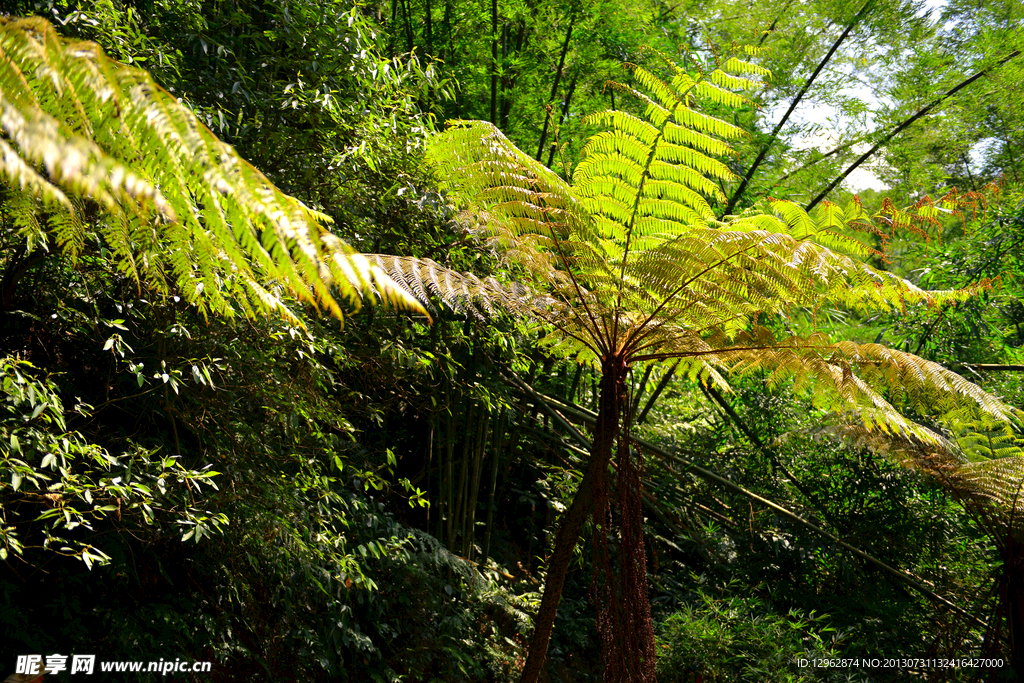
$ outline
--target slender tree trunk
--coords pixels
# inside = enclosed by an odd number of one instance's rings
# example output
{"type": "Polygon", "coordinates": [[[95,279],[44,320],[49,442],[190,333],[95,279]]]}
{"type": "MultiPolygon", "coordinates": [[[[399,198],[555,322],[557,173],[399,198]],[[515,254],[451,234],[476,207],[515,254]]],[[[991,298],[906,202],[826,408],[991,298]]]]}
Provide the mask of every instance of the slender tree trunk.
{"type": "Polygon", "coordinates": [[[1018,537],[1018,532],[1011,528],[1007,533],[1007,541],[1003,549],[1003,575],[1001,579],[1001,599],[1006,611],[1007,643],[1009,647],[1010,661],[1018,680],[1024,679],[1024,543],[1018,537]]]}
{"type": "Polygon", "coordinates": [[[567,396],[569,401],[573,403],[577,402],[577,391],[578,391],[583,369],[583,365],[581,364],[576,367],[574,376],[567,396]]]}
{"type": "Polygon", "coordinates": [[[773,182],[773,187],[777,187],[793,176],[808,169],[809,168],[818,164],[830,157],[838,154],[858,144],[868,137],[874,134],[873,133],[866,136],[861,136],[840,145],[827,152],[825,152],[815,159],[806,163],[802,166],[790,171],[773,182]]]}
{"type": "Polygon", "coordinates": [[[553,83],[551,92],[546,110],[546,114],[536,157],[537,161],[541,161],[542,154],[544,147],[552,114],[552,108],[557,92],[563,71],[565,61],[571,39],[576,17],[575,8],[570,15],[569,21],[569,25],[567,29],[553,83]]]}
{"type": "Polygon", "coordinates": [[[495,426],[492,441],[493,454],[487,508],[487,514],[485,526],[482,557],[481,561],[484,565],[489,558],[490,546],[495,508],[495,496],[497,477],[501,462],[504,443],[503,434],[507,426],[508,416],[508,410],[503,408],[495,422],[495,426]]]}
{"type": "MultiPolygon", "coordinates": [[[[568,112],[579,74],[578,67],[574,72],[573,78],[571,80],[566,96],[564,100],[559,119],[558,126],[560,127],[568,112]]],[[[558,145],[554,141],[551,145],[547,163],[549,169],[552,165],[554,156],[558,145]]]]}
{"type": "Polygon", "coordinates": [[[425,10],[424,14],[425,24],[424,28],[425,32],[425,45],[426,55],[433,58],[433,35],[432,12],[432,0],[425,0],[425,10]]]}
{"type": "Polygon", "coordinates": [[[969,179],[971,184],[972,191],[977,191],[977,184],[974,177],[970,167],[970,161],[965,154],[961,153],[960,157],[963,163],[969,179]]]}
{"type": "MultiPolygon", "coordinates": [[[[428,497],[430,496],[431,484],[431,472],[434,462],[434,446],[436,426],[437,420],[435,415],[431,415],[429,422],[428,453],[428,460],[426,464],[426,481],[424,487],[428,497]]],[[[426,528],[429,533],[431,526],[431,506],[427,506],[426,513],[426,528]]]]}
{"type": "Polygon", "coordinates": [[[403,0],[403,5],[402,5],[407,48],[407,52],[411,54],[414,49],[414,37],[411,23],[410,8],[408,0],[403,0]]]}
{"type": "Polygon", "coordinates": [[[654,367],[654,363],[648,365],[640,382],[637,386],[631,399],[631,403],[629,413],[627,420],[629,424],[633,424],[633,418],[636,414],[643,396],[647,388],[649,379],[654,367]]]}
{"type": "Polygon", "coordinates": [[[443,542],[447,543],[448,547],[452,546],[452,538],[454,530],[453,499],[453,465],[455,438],[454,419],[452,412],[452,399],[450,385],[446,390],[446,406],[447,410],[446,423],[446,436],[443,484],[443,492],[442,499],[444,507],[444,535],[443,542]]]}
{"type": "MultiPolygon", "coordinates": [[[[503,72],[501,83],[500,126],[502,130],[507,130],[513,99],[512,94],[516,84],[518,72],[508,68],[508,50],[503,48],[503,72]]],[[[521,54],[527,39],[527,23],[523,20],[518,20],[519,27],[511,54],[521,54]]]]}
{"type": "Polygon", "coordinates": [[[534,630],[526,662],[520,679],[521,683],[537,683],[543,671],[548,647],[565,581],[579,534],[592,509],[596,491],[604,484],[619,430],[619,420],[625,395],[625,365],[620,357],[603,360],[598,413],[592,452],[577,493],[562,520],[556,536],[554,552],[549,559],[544,591],[540,607],[534,622],[534,630]]]}
{"type": "Polygon", "coordinates": [[[661,379],[659,383],[637,418],[637,424],[642,424],[645,420],[649,412],[674,375],[677,366],[673,365],[665,374],[661,379]]]}
{"type": "Polygon", "coordinates": [[[454,516],[455,520],[453,533],[449,541],[449,550],[454,553],[459,552],[457,542],[456,535],[464,530],[464,520],[467,508],[466,502],[469,483],[469,467],[472,441],[468,433],[471,428],[475,414],[475,405],[467,396],[467,403],[465,429],[463,436],[463,443],[459,479],[456,492],[455,512],[454,516]]]}
{"type": "Polygon", "coordinates": [[[762,45],[768,37],[776,28],[782,17],[792,4],[794,0],[789,0],[773,21],[769,28],[764,32],[758,42],[758,46],[762,45]]]}
{"type": "Polygon", "coordinates": [[[505,127],[502,114],[504,109],[504,103],[506,95],[506,86],[508,77],[507,73],[507,69],[509,50],[509,24],[507,21],[502,24],[500,46],[500,74],[498,82],[497,110],[497,117],[495,124],[504,131],[505,127]]]}
{"type": "Polygon", "coordinates": [[[466,528],[464,534],[463,553],[466,558],[473,559],[474,549],[476,514],[476,510],[482,473],[482,464],[487,442],[487,428],[489,420],[489,411],[482,409],[478,425],[477,438],[474,450],[472,482],[469,500],[468,514],[466,516],[466,528]]]}
{"type": "Polygon", "coordinates": [[[491,0],[491,21],[492,53],[490,87],[490,122],[494,125],[498,125],[498,111],[497,102],[498,80],[498,53],[499,47],[498,26],[498,4],[497,0],[491,0]]]}
{"type": "Polygon", "coordinates": [[[393,55],[395,51],[395,36],[397,32],[398,6],[398,0],[392,0],[390,28],[391,32],[388,43],[388,51],[389,55],[393,55]]]}

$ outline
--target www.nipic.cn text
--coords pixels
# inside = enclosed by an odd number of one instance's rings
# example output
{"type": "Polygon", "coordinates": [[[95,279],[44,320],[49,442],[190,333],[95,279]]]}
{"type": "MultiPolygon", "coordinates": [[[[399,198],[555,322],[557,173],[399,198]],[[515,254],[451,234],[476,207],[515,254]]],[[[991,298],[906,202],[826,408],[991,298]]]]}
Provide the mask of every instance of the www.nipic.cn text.
{"type": "Polygon", "coordinates": [[[40,655],[18,655],[16,665],[16,674],[36,674],[40,673],[53,674],[65,673],[90,675],[97,672],[108,673],[120,672],[125,673],[157,673],[164,675],[179,673],[202,673],[211,671],[211,662],[183,660],[179,658],[174,660],[142,661],[101,661],[97,663],[95,655],[66,655],[55,654],[44,657],[40,655]]]}

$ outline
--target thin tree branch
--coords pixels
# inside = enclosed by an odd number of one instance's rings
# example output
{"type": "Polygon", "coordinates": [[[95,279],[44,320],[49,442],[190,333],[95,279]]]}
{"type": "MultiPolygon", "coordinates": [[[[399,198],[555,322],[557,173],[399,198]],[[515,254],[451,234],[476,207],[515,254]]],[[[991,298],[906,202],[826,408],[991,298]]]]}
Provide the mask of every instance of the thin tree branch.
{"type": "Polygon", "coordinates": [[[892,131],[879,141],[847,168],[840,176],[835,179],[817,196],[810,203],[806,208],[808,212],[827,196],[831,191],[865,161],[873,155],[879,148],[916,121],[928,113],[937,106],[992,70],[1001,66],[1020,54],[1021,50],[1016,50],[998,62],[978,72],[951,89],[941,96],[895,127],[892,131]]]}
{"type": "Polygon", "coordinates": [[[811,75],[806,81],[803,87],[791,103],[787,111],[774,128],[758,156],[731,197],[723,215],[729,215],[742,195],[752,177],[774,143],[780,131],[820,73],[830,60],[839,47],[845,40],[853,29],[874,4],[875,0],[868,0],[847,26],[811,75]]]}

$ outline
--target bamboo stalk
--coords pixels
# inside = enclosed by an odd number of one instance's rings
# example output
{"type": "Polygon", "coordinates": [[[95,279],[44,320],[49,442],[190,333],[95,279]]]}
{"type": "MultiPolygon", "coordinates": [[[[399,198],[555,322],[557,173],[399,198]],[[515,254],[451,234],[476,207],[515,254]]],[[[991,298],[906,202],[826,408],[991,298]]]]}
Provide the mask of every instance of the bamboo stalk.
{"type": "Polygon", "coordinates": [[[641,412],[637,420],[637,424],[642,424],[646,419],[649,412],[674,375],[677,365],[673,365],[665,374],[662,378],[641,412]]]}
{"type": "Polygon", "coordinates": [[[432,14],[432,4],[431,0],[425,0],[425,9],[424,13],[425,23],[425,52],[428,57],[433,57],[433,37],[432,14]]]}
{"type": "Polygon", "coordinates": [[[1000,364],[964,364],[971,369],[992,372],[1024,372],[1024,365],[1000,364]]]}
{"type": "Polygon", "coordinates": [[[654,368],[654,363],[647,364],[643,377],[634,393],[633,399],[629,408],[629,421],[631,424],[638,408],[643,395],[646,390],[650,376],[654,368]]]}
{"type": "Polygon", "coordinates": [[[495,496],[497,477],[500,466],[503,441],[502,435],[508,419],[508,409],[503,407],[495,423],[494,433],[492,437],[492,448],[493,452],[490,482],[484,536],[483,549],[481,561],[485,565],[490,556],[490,545],[495,508],[495,496]]]}
{"type": "Polygon", "coordinates": [[[476,508],[477,506],[482,469],[482,462],[487,442],[487,427],[490,417],[489,411],[481,409],[481,415],[478,424],[476,443],[473,452],[473,468],[467,514],[465,516],[465,524],[463,542],[464,556],[472,558],[474,549],[476,508]]]}
{"type": "MultiPolygon", "coordinates": [[[[466,435],[463,440],[462,454],[458,487],[456,495],[453,532],[457,533],[464,529],[464,520],[466,509],[465,501],[469,482],[469,472],[470,450],[473,441],[466,435]]],[[[475,415],[475,404],[467,398],[469,405],[466,420],[466,426],[467,432],[475,415]]],[[[457,552],[456,540],[454,536],[449,541],[451,552],[457,552]]]]}
{"type": "MultiPolygon", "coordinates": [[[[577,67],[572,78],[564,100],[556,130],[561,126],[568,112],[579,74],[579,69],[577,67]]],[[[556,141],[551,144],[547,163],[547,167],[551,168],[557,147],[556,141]]]]}
{"type": "MultiPolygon", "coordinates": [[[[430,494],[431,476],[431,469],[433,464],[435,427],[436,417],[432,414],[430,422],[427,453],[426,476],[426,481],[424,487],[429,499],[430,494]]],[[[426,511],[426,529],[430,530],[431,514],[432,505],[428,505],[426,511]]]]}
{"type": "Polygon", "coordinates": [[[577,397],[576,395],[579,388],[581,375],[582,377],[583,365],[578,364],[567,396],[568,400],[575,402],[577,397]]]}
{"type": "Polygon", "coordinates": [[[498,91],[498,52],[499,46],[498,29],[497,25],[498,21],[498,0],[491,0],[491,29],[492,55],[490,70],[490,121],[493,125],[497,126],[499,122],[498,117],[497,99],[498,91]]]}
{"type": "MultiPolygon", "coordinates": [[[[451,408],[452,403],[450,382],[446,387],[447,409],[446,423],[445,466],[443,485],[445,490],[442,496],[444,503],[444,526],[445,532],[443,539],[439,533],[439,540],[451,546],[451,540],[453,533],[453,470],[454,448],[454,419],[451,408]]],[[[441,521],[439,517],[439,528],[441,521]]]]}
{"type": "Polygon", "coordinates": [[[541,161],[541,159],[547,135],[552,114],[552,106],[556,97],[571,39],[576,17],[575,6],[570,14],[569,24],[563,44],[554,78],[551,92],[548,103],[545,108],[546,113],[537,153],[536,157],[537,161],[541,161]]]}

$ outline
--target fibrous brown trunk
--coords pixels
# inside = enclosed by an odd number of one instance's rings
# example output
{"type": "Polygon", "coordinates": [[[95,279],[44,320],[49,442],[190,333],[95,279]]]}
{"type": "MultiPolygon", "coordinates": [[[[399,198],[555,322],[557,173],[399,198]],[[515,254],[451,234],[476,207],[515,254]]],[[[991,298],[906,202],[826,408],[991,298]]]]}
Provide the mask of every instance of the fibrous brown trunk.
{"type": "Polygon", "coordinates": [[[608,544],[609,535],[614,535],[610,501],[607,490],[599,490],[595,504],[595,600],[598,613],[597,627],[602,641],[603,683],[653,683],[655,679],[655,640],[650,608],[642,525],[642,456],[630,449],[628,437],[620,437],[617,455],[617,484],[619,505],[617,578],[613,569],[608,544]]]}
{"type": "Polygon", "coordinates": [[[521,683],[537,683],[543,670],[548,646],[564,584],[579,534],[592,509],[596,491],[604,485],[619,429],[619,421],[625,396],[625,367],[621,358],[613,357],[603,361],[598,414],[591,456],[576,495],[564,516],[556,536],[554,551],[549,560],[543,596],[534,624],[534,631],[524,668],[520,679],[521,683]]]}
{"type": "Polygon", "coordinates": [[[1020,537],[1020,533],[1012,529],[1007,535],[1007,543],[1002,550],[1004,566],[1000,584],[1000,600],[1006,611],[1006,639],[1010,656],[1010,663],[1018,680],[1024,679],[1024,542],[1020,537]]]}

